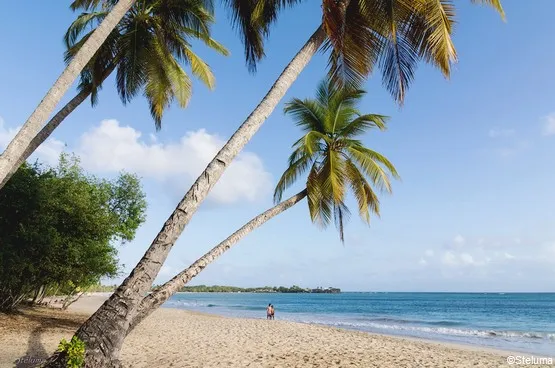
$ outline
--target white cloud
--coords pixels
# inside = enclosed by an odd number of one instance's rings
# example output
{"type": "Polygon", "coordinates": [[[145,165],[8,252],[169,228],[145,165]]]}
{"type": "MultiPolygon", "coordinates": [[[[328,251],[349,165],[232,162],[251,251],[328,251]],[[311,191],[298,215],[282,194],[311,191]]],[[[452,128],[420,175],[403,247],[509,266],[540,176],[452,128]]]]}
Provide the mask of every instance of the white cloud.
{"type": "Polygon", "coordinates": [[[450,266],[454,266],[458,264],[457,258],[455,254],[453,252],[447,251],[449,252],[445,252],[441,260],[442,264],[445,265],[450,266]]]}
{"type": "Polygon", "coordinates": [[[431,249],[427,249],[425,252],[425,256],[428,257],[433,257],[434,255],[434,251],[431,249]]]}
{"type": "MultiPolygon", "coordinates": [[[[29,161],[34,161],[38,158],[41,161],[54,166],[58,161],[59,157],[65,146],[63,142],[54,138],[49,138],[30,156],[29,161]]],[[[6,128],[4,121],[0,116],[0,149],[3,151],[19,131],[20,127],[12,128],[6,128]]]]}
{"type": "Polygon", "coordinates": [[[462,247],[465,243],[465,239],[462,235],[458,234],[458,236],[457,234],[453,240],[454,245],[455,243],[455,246],[462,247]]]}
{"type": "MultiPolygon", "coordinates": [[[[180,194],[185,192],[223,145],[225,141],[216,135],[210,134],[202,129],[188,133],[175,143],[160,143],[155,135],[149,134],[143,142],[142,133],[129,126],[122,126],[117,120],[105,120],[82,135],[77,146],[72,148],[80,157],[84,168],[97,173],[116,173],[122,170],[136,173],[144,178],[153,179],[170,186],[173,191],[180,194]]],[[[255,201],[271,192],[272,176],[265,170],[262,160],[253,152],[243,152],[237,156],[210,193],[209,199],[221,204],[228,204],[243,201],[255,201]]],[[[48,138],[30,158],[29,161],[39,160],[54,166],[58,161],[60,153],[64,150],[65,143],[54,138],[48,138]]],[[[20,128],[7,128],[0,116],[0,149],[4,149],[14,137],[20,128]]]]}
{"type": "Polygon", "coordinates": [[[458,253],[450,251],[446,251],[443,255],[441,259],[441,263],[443,266],[454,267],[477,266],[483,266],[490,262],[491,259],[487,257],[481,260],[476,259],[474,256],[466,252],[462,253],[458,253]]]}
{"type": "Polygon", "coordinates": [[[466,265],[471,265],[475,264],[475,260],[474,259],[470,254],[466,253],[463,253],[459,255],[461,262],[466,265]]]}
{"type": "Polygon", "coordinates": [[[491,138],[496,138],[511,137],[515,135],[516,134],[516,130],[512,129],[505,129],[493,128],[489,130],[488,135],[491,138]]]}
{"type": "Polygon", "coordinates": [[[499,156],[507,158],[508,157],[512,157],[517,154],[530,148],[531,144],[529,141],[525,140],[521,140],[504,147],[498,148],[496,151],[499,156]]]}
{"type": "Polygon", "coordinates": [[[543,135],[547,136],[551,135],[555,135],[555,112],[554,112],[543,118],[543,135]]]}
{"type": "MultiPolygon", "coordinates": [[[[497,155],[505,158],[514,156],[515,155],[530,148],[531,146],[531,142],[525,139],[519,138],[515,129],[509,128],[493,128],[488,131],[488,135],[490,138],[498,140],[500,146],[494,149],[494,151],[497,155]]],[[[555,114],[554,117],[555,120],[555,114]]]]}
{"type": "MultiPolygon", "coordinates": [[[[82,135],[76,153],[81,157],[83,166],[90,171],[107,173],[125,170],[171,185],[182,193],[186,190],[225,143],[220,137],[208,133],[203,129],[188,133],[175,143],[159,143],[150,136],[150,142],[141,141],[142,133],[129,126],[122,126],[117,120],[104,120],[97,126],[82,135]]],[[[238,155],[211,192],[210,198],[219,203],[230,203],[247,200],[254,201],[270,192],[272,183],[271,176],[265,169],[261,160],[255,153],[244,152],[238,155]]]]}

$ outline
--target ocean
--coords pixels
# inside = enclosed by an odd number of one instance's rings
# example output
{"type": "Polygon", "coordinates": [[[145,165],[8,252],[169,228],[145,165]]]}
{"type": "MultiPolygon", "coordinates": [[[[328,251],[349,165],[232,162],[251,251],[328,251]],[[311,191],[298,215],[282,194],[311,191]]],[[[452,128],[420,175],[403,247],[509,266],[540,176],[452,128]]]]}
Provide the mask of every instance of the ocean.
{"type": "Polygon", "coordinates": [[[555,293],[390,293],[345,292],[338,294],[285,294],[229,293],[178,293],[165,303],[164,307],[178,308],[232,317],[265,318],[265,309],[269,302],[275,306],[275,318],[285,320],[392,335],[406,336],[453,343],[466,344],[546,356],[555,356],[555,293]]]}

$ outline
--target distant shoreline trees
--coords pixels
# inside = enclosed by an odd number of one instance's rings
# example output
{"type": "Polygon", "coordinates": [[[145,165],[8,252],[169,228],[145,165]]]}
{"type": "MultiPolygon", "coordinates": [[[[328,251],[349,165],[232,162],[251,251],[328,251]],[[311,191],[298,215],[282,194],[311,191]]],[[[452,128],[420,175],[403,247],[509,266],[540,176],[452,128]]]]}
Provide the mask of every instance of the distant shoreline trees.
{"type": "Polygon", "coordinates": [[[221,286],[215,285],[211,286],[201,285],[196,286],[185,286],[178,291],[183,292],[194,292],[217,293],[239,293],[237,292],[246,293],[322,293],[333,294],[340,293],[342,289],[331,287],[325,288],[319,287],[314,289],[308,288],[302,288],[296,285],[290,287],[278,286],[267,286],[261,287],[245,288],[230,286],[221,286]]]}

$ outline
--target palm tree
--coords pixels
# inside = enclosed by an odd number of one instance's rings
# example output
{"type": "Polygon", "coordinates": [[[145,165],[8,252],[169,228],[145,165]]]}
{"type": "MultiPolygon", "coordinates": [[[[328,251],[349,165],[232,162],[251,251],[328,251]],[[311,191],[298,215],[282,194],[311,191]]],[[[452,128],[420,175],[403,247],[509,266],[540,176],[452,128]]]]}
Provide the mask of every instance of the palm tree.
{"type": "MultiPolygon", "coordinates": [[[[320,47],[330,51],[330,74],[335,81],[350,86],[356,85],[378,65],[382,71],[385,87],[402,103],[407,88],[412,80],[416,64],[422,60],[437,66],[447,77],[450,72],[450,63],[457,57],[451,36],[455,13],[452,3],[447,0],[322,0],[323,22],[286,67],[261,101],[207,166],[181,200],[132,272],[104,304],[101,308],[92,315],[79,330],[80,336],[87,336],[94,340],[110,341],[110,349],[105,347],[103,359],[116,358],[125,331],[136,314],[141,298],[149,289],[176,241],[212,188],[232,161],[254,135],[284,96],[286,92],[320,47]]],[[[231,8],[235,23],[240,29],[244,39],[247,62],[252,69],[263,56],[263,41],[280,10],[302,0],[223,0],[231,8]]],[[[492,5],[503,15],[500,0],[471,0],[472,2],[492,5]]]]}
{"type": "Polygon", "coordinates": [[[346,196],[349,189],[355,197],[361,219],[369,224],[371,213],[379,215],[379,200],[374,188],[380,191],[391,192],[390,176],[398,178],[398,173],[389,160],[382,155],[364,146],[358,138],[372,128],[386,130],[385,116],[370,114],[361,114],[357,108],[358,103],[366,92],[361,90],[338,88],[326,80],[319,85],[316,99],[294,99],[286,105],[285,112],[294,118],[297,125],[301,127],[305,134],[293,146],[293,151],[288,161],[288,167],[277,184],[274,198],[277,205],[258,215],[187,268],[143,299],[138,312],[132,321],[127,334],[139,323],[212,262],[248,234],[274,217],[308,197],[308,209],[313,222],[325,226],[329,224],[333,215],[342,240],[343,241],[343,223],[348,213],[346,202],[346,196]],[[281,203],[282,193],[307,172],[306,188],[281,203]]]}
{"type": "Polygon", "coordinates": [[[0,183],[5,184],[4,178],[12,171],[14,165],[23,163],[19,159],[23,154],[33,138],[39,131],[44,123],[55,107],[83,69],[108,37],[112,31],[134,3],[137,0],[119,0],[97,28],[90,36],[83,45],[81,49],[65,69],[27,120],[0,156],[0,183]]]}
{"type": "MultiPolygon", "coordinates": [[[[33,139],[0,184],[0,190],[24,161],[45,141],[67,116],[90,96],[93,107],[98,101],[98,93],[105,79],[115,71],[117,75],[116,82],[118,91],[123,103],[128,102],[142,90],[147,99],[157,130],[161,127],[163,112],[175,98],[181,107],[186,107],[192,92],[191,80],[179,63],[190,65],[192,73],[210,89],[214,89],[215,79],[210,68],[201,58],[192,51],[189,39],[200,39],[210,48],[224,55],[228,55],[228,50],[210,37],[210,28],[214,21],[212,0],[185,0],[177,2],[170,0],[138,0],[126,14],[82,71],[77,94],[51,119],[33,139]]],[[[110,3],[97,4],[84,0],[75,0],[71,6],[74,10],[85,9],[69,27],[64,38],[67,49],[65,56],[66,62],[70,63],[109,13],[110,3]]]]}

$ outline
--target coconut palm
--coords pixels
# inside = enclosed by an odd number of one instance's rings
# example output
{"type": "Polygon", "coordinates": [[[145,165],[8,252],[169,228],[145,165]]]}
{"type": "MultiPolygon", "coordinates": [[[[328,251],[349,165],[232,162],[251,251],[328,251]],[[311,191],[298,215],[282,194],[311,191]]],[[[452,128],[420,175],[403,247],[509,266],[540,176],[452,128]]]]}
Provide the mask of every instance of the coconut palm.
{"type": "MultiPolygon", "coordinates": [[[[90,96],[93,107],[98,101],[98,92],[106,78],[116,71],[116,82],[118,91],[123,103],[128,102],[141,91],[145,94],[157,129],[160,129],[164,111],[175,99],[181,107],[186,107],[192,93],[191,80],[180,64],[190,65],[192,73],[210,89],[214,89],[215,79],[209,66],[193,51],[189,40],[196,39],[203,41],[208,47],[224,55],[228,55],[228,50],[210,37],[210,28],[214,21],[212,1],[208,0],[139,0],[126,14],[82,71],[77,95],[70,100],[41,130],[33,139],[0,185],[0,189],[26,159],[46,140],[65,118],[90,96]]],[[[92,3],[82,0],[77,0],[72,3],[72,8],[76,10],[81,8],[87,11],[80,14],[67,30],[64,39],[67,49],[65,56],[66,62],[71,62],[117,2],[92,3]]]]}
{"type": "Polygon", "coordinates": [[[5,177],[9,175],[12,171],[14,166],[19,167],[22,162],[20,158],[27,149],[31,141],[39,131],[56,106],[82,70],[108,37],[136,0],[120,0],[105,17],[102,22],[82,46],[81,50],[78,52],[56,81],[12,140],[0,156],[0,189],[5,183],[5,177]]]}
{"type": "MultiPolygon", "coordinates": [[[[407,88],[414,76],[414,69],[418,61],[424,60],[440,68],[447,77],[450,72],[450,63],[456,59],[456,52],[451,37],[455,9],[451,0],[322,0],[323,22],[283,72],[258,106],[249,116],[242,126],[245,130],[238,130],[237,135],[244,143],[237,148],[220,155],[234,157],[258,129],[246,129],[252,126],[260,126],[271,113],[295,79],[325,41],[324,49],[329,49],[330,75],[340,83],[357,83],[371,73],[375,65],[381,66],[385,87],[402,103],[407,88]]],[[[75,0],[76,7],[93,8],[101,5],[105,8],[112,6],[112,11],[98,31],[87,42],[86,47],[65,71],[0,157],[0,189],[21,164],[38,146],[40,138],[33,140],[47,117],[78,74],[126,12],[136,0],[75,0]]],[[[222,0],[232,12],[234,24],[240,28],[244,43],[247,63],[250,69],[254,70],[258,61],[264,56],[264,41],[282,9],[303,0],[222,0]]],[[[491,5],[504,16],[500,0],[470,0],[474,3],[491,5]]],[[[76,103],[83,96],[77,96],[71,103],[76,103]]],[[[202,202],[206,194],[197,197],[202,202]]],[[[49,132],[41,132],[44,137],[49,132]]]]}
{"type": "MultiPolygon", "coordinates": [[[[330,76],[340,84],[355,86],[372,71],[374,66],[379,66],[384,77],[384,84],[400,103],[404,100],[406,90],[412,80],[417,62],[424,61],[436,66],[448,77],[450,70],[450,63],[457,58],[451,36],[455,13],[452,3],[447,0],[322,0],[323,22],[286,67],[261,101],[207,166],[181,200],[132,272],[111,296],[109,300],[86,321],[79,331],[89,331],[81,334],[109,341],[112,348],[104,350],[104,355],[116,358],[123,339],[121,335],[135,315],[142,297],[149,289],[176,241],[212,188],[232,161],[254,135],[284,96],[286,92],[310,60],[322,46],[330,53],[330,76]]],[[[234,22],[240,29],[243,36],[248,64],[253,68],[258,60],[263,57],[263,41],[282,8],[293,5],[302,0],[223,0],[232,11],[234,22]]],[[[499,0],[472,0],[477,3],[486,3],[493,6],[503,14],[499,0]]]]}
{"type": "Polygon", "coordinates": [[[349,211],[345,201],[349,190],[354,196],[361,219],[369,224],[371,214],[379,215],[379,200],[376,192],[391,192],[390,177],[398,178],[398,173],[389,160],[382,155],[364,146],[359,138],[370,129],[386,130],[386,118],[380,115],[360,113],[357,106],[365,92],[357,89],[338,88],[326,80],[319,85],[316,99],[294,99],[286,105],[285,112],[292,117],[305,134],[293,146],[293,151],[288,161],[288,167],[277,184],[274,197],[277,205],[258,215],[187,268],[143,299],[138,313],[132,321],[128,334],[140,322],[211,263],[256,228],[308,197],[308,211],[313,222],[325,226],[329,224],[333,217],[339,231],[341,241],[343,241],[343,224],[349,211]],[[283,191],[306,174],[306,188],[281,203],[283,191]]]}

